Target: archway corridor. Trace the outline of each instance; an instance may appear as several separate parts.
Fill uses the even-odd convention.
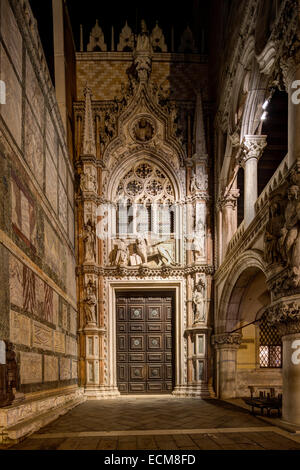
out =
[[[115,399],[86,401],[55,421],[47,425],[11,449],[20,450],[208,450],[300,450],[300,436],[294,435],[276,426],[278,419],[274,417],[262,419],[251,415],[248,411],[235,404],[215,399],[177,398],[170,396],[124,396]]]

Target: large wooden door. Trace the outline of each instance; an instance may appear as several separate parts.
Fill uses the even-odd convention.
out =
[[[170,393],[173,388],[173,352],[172,329],[172,317],[173,303],[172,296],[166,294],[137,296],[131,293],[117,296],[117,380],[120,393],[128,394],[133,393]]]

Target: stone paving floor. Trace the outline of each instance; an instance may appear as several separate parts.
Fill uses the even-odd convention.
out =
[[[176,450],[300,450],[300,436],[289,433],[275,426],[269,425],[258,417],[254,417],[246,410],[229,403],[218,400],[180,399],[173,397],[123,397],[117,399],[94,401],[88,401],[78,406],[52,423],[46,426],[11,449],[22,450]]]

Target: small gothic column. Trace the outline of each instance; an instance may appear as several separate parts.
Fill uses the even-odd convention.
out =
[[[264,135],[245,135],[242,146],[243,150],[242,164],[245,172],[244,201],[244,215],[245,229],[255,217],[255,205],[258,195],[258,189],[257,168],[258,162],[267,144],[266,140],[268,136]]]
[[[216,359],[217,375],[216,392],[218,397],[222,399],[233,398],[236,396],[236,376],[237,354],[238,349],[241,342],[242,336],[240,333],[223,333],[221,334],[217,334],[212,337],[212,344],[214,345],[216,352]]]
[[[221,211],[222,216],[221,225],[221,232],[220,234],[222,242],[222,258],[225,257],[226,252],[228,244],[237,229],[237,200],[240,194],[239,189],[232,189],[221,198],[219,200],[219,207]]]
[[[300,336],[300,300],[297,301],[290,301],[292,302],[282,301],[277,303],[269,308],[268,315],[268,319],[270,324],[275,326],[282,337],[283,348],[282,355],[283,400],[282,409],[282,419],[287,422],[300,427]]]
[[[85,99],[82,146],[78,166],[80,174],[80,188],[77,199],[79,210],[78,265],[80,309],[80,320],[79,331],[81,351],[81,380],[85,387],[86,396],[93,399],[104,396],[115,396],[119,394],[115,386],[108,384],[108,378],[105,374],[105,366],[104,345],[107,335],[107,326],[104,322],[103,313],[103,281],[99,272],[99,265],[102,261],[102,248],[97,236],[96,226],[98,221],[98,210],[100,199],[99,194],[100,190],[99,185],[101,174],[99,170],[99,160],[97,160],[97,154],[91,96],[93,92],[86,86],[85,93]],[[99,125],[98,117],[95,124]]]

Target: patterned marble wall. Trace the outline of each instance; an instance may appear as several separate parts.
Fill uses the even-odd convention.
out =
[[[74,175],[67,149],[64,132],[45,60],[41,56],[41,46],[33,23],[29,21],[31,14],[26,3],[15,0],[0,0],[0,79],[6,84],[6,104],[0,104],[0,300],[0,338],[13,343],[17,358],[20,386],[20,391],[27,392],[50,389],[77,383],[77,322],[74,245]]]

